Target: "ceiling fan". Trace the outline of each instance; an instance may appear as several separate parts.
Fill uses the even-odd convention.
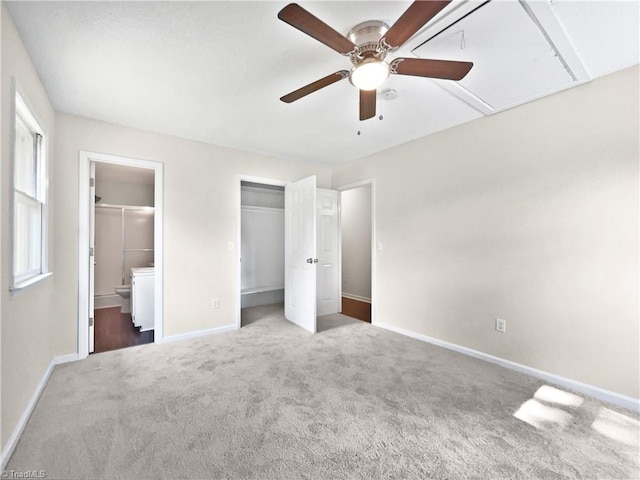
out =
[[[407,58],[397,58],[389,62],[385,61],[386,56],[400,47],[421,28],[449,4],[451,0],[429,0],[427,1],[414,1],[398,20],[390,27],[382,21],[373,20],[357,24],[345,37],[341,34],[295,3],[289,4],[278,13],[278,18],[317,40],[341,54],[349,57],[353,65],[352,70],[340,70],[294,91],[280,98],[284,103],[291,103],[307,95],[346,78],[359,90],[360,100],[360,121],[374,117],[376,113],[376,90],[391,74],[395,74],[454,80],[460,80],[472,69],[473,63],[469,62]]]

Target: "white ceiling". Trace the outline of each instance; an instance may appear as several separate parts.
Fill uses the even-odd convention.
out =
[[[493,111],[460,86],[442,85],[428,79],[395,75],[383,86],[397,89],[399,97],[392,101],[378,100],[378,114],[385,118],[358,122],[358,94],[348,81],[342,81],[289,105],[279,101],[280,96],[336,71],[349,68],[349,60],[278,19],[276,14],[287,2],[6,2],[56,110],[142,129],[297,160],[329,164],[344,163],[477,118]],[[639,63],[639,1],[532,0],[525,5],[535,12],[541,27],[555,33],[554,42],[559,42],[563,55],[573,59],[573,68],[585,72],[573,85]],[[474,43],[474,35],[467,35],[465,52],[457,42],[439,42],[436,58],[462,59],[467,52],[476,64],[468,81],[489,96],[498,88],[493,86],[505,67],[486,68],[489,60],[504,56],[504,50],[527,53],[529,46],[505,23],[501,51],[490,47],[491,41]],[[302,6],[339,31],[346,33],[352,26],[365,20],[379,19],[391,24],[407,9],[409,2],[301,2]],[[479,2],[456,1],[437,18],[390,58],[415,55],[411,51],[432,36],[433,24],[447,25]],[[513,0],[494,0],[491,19],[467,17],[476,38],[501,29],[509,10],[522,6]],[[521,97],[507,106],[531,100],[524,92]],[[544,66],[537,76],[545,79]]]

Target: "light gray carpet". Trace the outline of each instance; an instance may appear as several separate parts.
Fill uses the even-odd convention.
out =
[[[638,478],[638,416],[622,409],[547,388],[541,381],[337,315],[322,318],[319,333],[312,335],[282,319],[281,305],[247,309],[242,330],[158,346],[149,345],[95,355],[83,361],[57,367],[53,374],[6,469],[45,470],[48,479],[236,478],[241,479],[351,478],[360,479],[391,478],[477,479],[502,478],[604,478],[623,479]],[[518,410],[528,423],[513,416]]]

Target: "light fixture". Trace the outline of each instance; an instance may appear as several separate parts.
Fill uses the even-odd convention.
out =
[[[364,59],[361,63],[353,67],[349,75],[350,82],[356,87],[361,90],[376,90],[389,77],[390,71],[389,65],[385,62],[372,57]]]

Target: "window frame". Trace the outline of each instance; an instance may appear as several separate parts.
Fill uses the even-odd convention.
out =
[[[11,185],[11,261],[10,292],[18,292],[41,281],[51,275],[48,269],[48,167],[48,135],[32,112],[22,94],[14,88],[14,104],[12,120],[12,155],[10,181]],[[39,213],[39,233],[35,235],[34,244],[39,243],[39,261],[37,267],[30,270],[17,273],[17,258],[18,210],[18,204],[38,207]],[[34,159],[33,174],[34,188],[33,195],[17,188],[17,172],[18,136],[17,131],[18,121],[32,134],[34,139]],[[33,248],[28,251],[29,255],[36,254],[36,250]]]

